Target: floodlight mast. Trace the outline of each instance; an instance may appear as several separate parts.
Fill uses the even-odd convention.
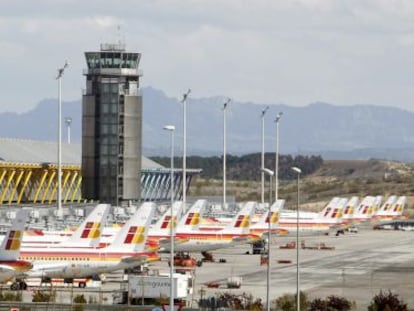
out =
[[[276,125],[276,145],[275,164],[275,201],[279,200],[278,199],[278,190],[279,184],[278,180],[279,160],[279,122],[283,114],[283,112],[279,112],[276,117],[275,121]]]
[[[62,206],[62,168],[62,131],[61,127],[62,117],[62,111],[61,113],[62,108],[61,83],[61,79],[63,76],[65,69],[70,65],[66,59],[64,66],[58,69],[58,74],[56,78],[58,81],[58,182],[57,205],[58,208],[57,213],[57,218],[61,219],[63,215]]]
[[[271,271],[271,218],[271,211],[272,203],[271,205],[272,195],[272,183],[273,185],[272,178],[274,174],[275,173],[271,170],[267,168],[263,168],[260,170],[268,175],[269,175],[269,198],[268,215],[267,219],[268,225],[268,232],[267,253],[267,271],[266,292],[266,311],[270,311],[270,293]]]
[[[264,118],[266,113],[269,108],[269,106],[267,106],[262,110],[261,115],[262,134],[262,139],[261,162],[261,169],[264,169],[264,139],[265,141],[264,136],[265,136],[264,131],[265,133],[264,126]],[[264,173],[262,170],[261,175],[261,202],[263,206],[264,204]]]
[[[302,171],[300,168],[296,167],[291,167],[292,170],[297,173],[297,199],[296,220],[296,231],[297,229],[296,236],[296,287],[296,311],[300,311],[300,289],[299,268],[299,182]]]
[[[227,107],[230,102],[230,98],[227,98],[227,99],[223,105],[223,209],[227,208],[226,207],[226,151],[226,111]]]
[[[174,167],[174,137],[175,125],[167,125],[162,128],[168,131],[171,133],[171,144],[170,148],[171,152],[170,159],[170,193],[171,197],[170,224],[170,311],[174,311],[174,286],[173,282],[174,266],[174,216],[173,212],[174,194],[174,175],[173,171]]]
[[[187,107],[186,109],[187,103],[187,99],[191,91],[191,89],[187,89],[189,90],[185,93],[184,92],[182,101],[183,105],[183,173],[183,177],[182,175],[183,181],[183,185],[182,189],[183,193],[183,204],[184,210],[186,207],[186,195],[187,189],[186,172],[186,168],[187,148]]]

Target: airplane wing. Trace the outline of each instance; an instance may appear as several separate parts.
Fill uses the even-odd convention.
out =
[[[240,243],[247,242],[249,241],[249,237],[245,236],[247,237],[239,236],[234,237],[232,239],[232,243]]]
[[[121,259],[121,262],[127,264],[132,264],[136,263],[136,265],[140,265],[146,263],[148,260],[148,256],[144,255],[141,255],[137,256],[131,256],[125,257]]]

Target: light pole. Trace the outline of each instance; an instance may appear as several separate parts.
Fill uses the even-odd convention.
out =
[[[262,174],[266,173],[269,177],[270,178],[269,183],[270,187],[269,198],[269,205],[268,216],[266,221],[268,222],[268,242],[267,253],[268,257],[267,270],[266,296],[266,307],[267,305],[266,311],[270,311],[270,294],[271,264],[271,256],[270,258],[271,253],[270,249],[271,243],[271,209],[272,203],[271,205],[272,195],[272,183],[273,185],[272,179],[274,172],[269,169],[265,168],[261,169]]]
[[[173,174],[174,166],[174,137],[175,125],[166,125],[163,129],[171,132],[171,142],[170,175],[170,192],[171,198],[170,231],[170,311],[174,311],[174,296],[173,298],[174,292],[173,283],[174,261],[174,220],[173,222],[174,217],[173,213],[174,191],[174,172]]]
[[[70,144],[71,142],[71,131],[69,130],[71,130],[70,126],[71,128],[72,118],[70,117],[65,117],[65,121],[67,128],[67,143]]]
[[[64,71],[68,66],[69,64],[66,60],[64,66],[58,70],[58,74],[56,78],[58,81],[58,189],[57,198],[58,204],[57,218],[61,219],[63,215],[61,199],[62,195],[62,167],[61,169],[62,163],[62,134],[61,125],[62,117],[61,108],[62,104],[61,91],[61,79],[64,73]]]
[[[183,100],[182,98],[183,108],[183,173],[182,171],[183,177],[182,175],[183,181],[183,188],[182,186],[183,192],[183,204],[184,210],[186,207],[186,193],[187,189],[186,180],[186,166],[187,146],[187,113],[186,109],[187,99],[192,89],[188,89],[187,93],[183,94]]]
[[[276,145],[275,164],[275,201],[279,200],[278,199],[278,178],[279,158],[279,121],[283,114],[283,112],[279,112],[276,117],[275,121],[276,125]]]
[[[269,106],[267,106],[262,110],[261,117],[262,135],[262,146],[261,153],[261,199],[262,207],[264,204],[264,173],[266,173],[262,170],[264,170],[264,119],[266,112],[269,108]]]
[[[227,208],[226,207],[226,109],[229,103],[230,103],[230,100],[229,97],[223,105],[223,209]]]
[[[300,293],[299,272],[299,183],[301,171],[301,169],[297,167],[291,167],[291,168],[297,175],[297,209],[296,214],[297,218],[296,221],[296,231],[297,229],[296,236],[296,266],[296,301],[297,311],[300,311]]]

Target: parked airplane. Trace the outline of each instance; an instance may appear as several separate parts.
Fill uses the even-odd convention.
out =
[[[372,196],[367,196],[363,198],[363,199],[360,203],[357,208],[354,212],[353,222],[359,223],[362,222],[366,222],[370,220],[373,215],[373,211],[375,202],[376,201],[376,197]]]
[[[270,223],[270,229],[271,233],[276,233],[280,235],[284,235],[288,234],[288,231],[280,228],[278,225],[279,218],[280,213],[284,206],[286,200],[280,200],[275,201],[267,212],[263,213],[262,217],[259,218],[258,222],[250,226],[250,233],[256,235],[261,236],[269,231],[269,221]]]
[[[100,242],[101,236],[110,208],[110,204],[98,204],[90,213],[77,229],[73,232],[61,231],[45,232],[37,230],[34,232],[25,232],[23,239],[22,246],[23,248],[30,247],[37,247],[42,245],[49,247],[98,247]]]
[[[259,239],[260,237],[249,232],[250,228],[250,220],[257,204],[256,202],[247,202],[238,214],[234,218],[231,224],[220,230],[214,232],[210,231],[195,230],[184,232],[176,232],[175,237],[183,240],[183,242],[175,246],[175,251],[180,252],[180,251],[189,252],[208,251],[232,246],[241,243],[245,243],[254,240]],[[167,244],[165,249],[169,249]]]
[[[346,204],[344,209],[342,218],[345,223],[350,224],[353,222],[354,212],[358,205],[359,200],[357,196],[352,196]]]
[[[386,201],[377,212],[373,217],[373,220],[380,221],[384,221],[391,220],[395,218],[401,217],[405,207],[406,201],[406,197],[404,196],[400,196],[397,200],[397,196],[393,195],[386,200]]]
[[[176,234],[181,233],[190,233],[198,230],[200,222],[201,216],[208,202],[205,200],[197,200],[179,221],[177,225],[174,228],[174,242],[175,248],[179,247],[176,245],[189,241],[188,239]],[[166,225],[164,230],[159,226],[150,232],[150,237],[159,241],[162,251],[169,250],[171,245],[170,244],[170,225]],[[166,212],[169,213],[169,211]]]
[[[8,230],[0,246],[0,282],[4,282],[12,278],[17,275],[27,271],[32,268],[32,264],[28,261],[18,259],[26,220],[28,212],[22,209],[16,213],[16,216],[11,226]]]
[[[49,249],[45,247],[22,249],[20,255],[20,259],[32,261],[33,265],[33,269],[23,275],[27,277],[73,278],[91,276],[123,269],[134,267],[148,261],[158,260],[160,256],[156,253],[146,251],[145,246],[149,226],[155,210],[155,203],[143,203],[133,216],[128,220],[115,237],[113,242],[109,246],[102,248],[88,248],[66,247]]]
[[[299,211],[299,219],[296,211],[282,211],[277,227],[278,228],[286,230],[291,234],[296,234],[298,226],[300,232],[308,234],[328,234],[331,228],[340,229],[345,225],[342,219],[343,208],[346,202],[335,196],[325,207],[321,212],[317,213]]]

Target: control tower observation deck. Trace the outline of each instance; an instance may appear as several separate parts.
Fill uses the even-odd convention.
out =
[[[141,74],[138,68],[141,53],[125,52],[125,44],[102,44],[99,52],[85,52],[87,68],[84,72],[86,79],[86,88],[83,95],[82,104],[83,108],[82,117],[82,192],[84,198],[119,205],[126,201],[139,201],[141,193],[140,181],[142,146],[142,97],[139,87],[139,79]]]

